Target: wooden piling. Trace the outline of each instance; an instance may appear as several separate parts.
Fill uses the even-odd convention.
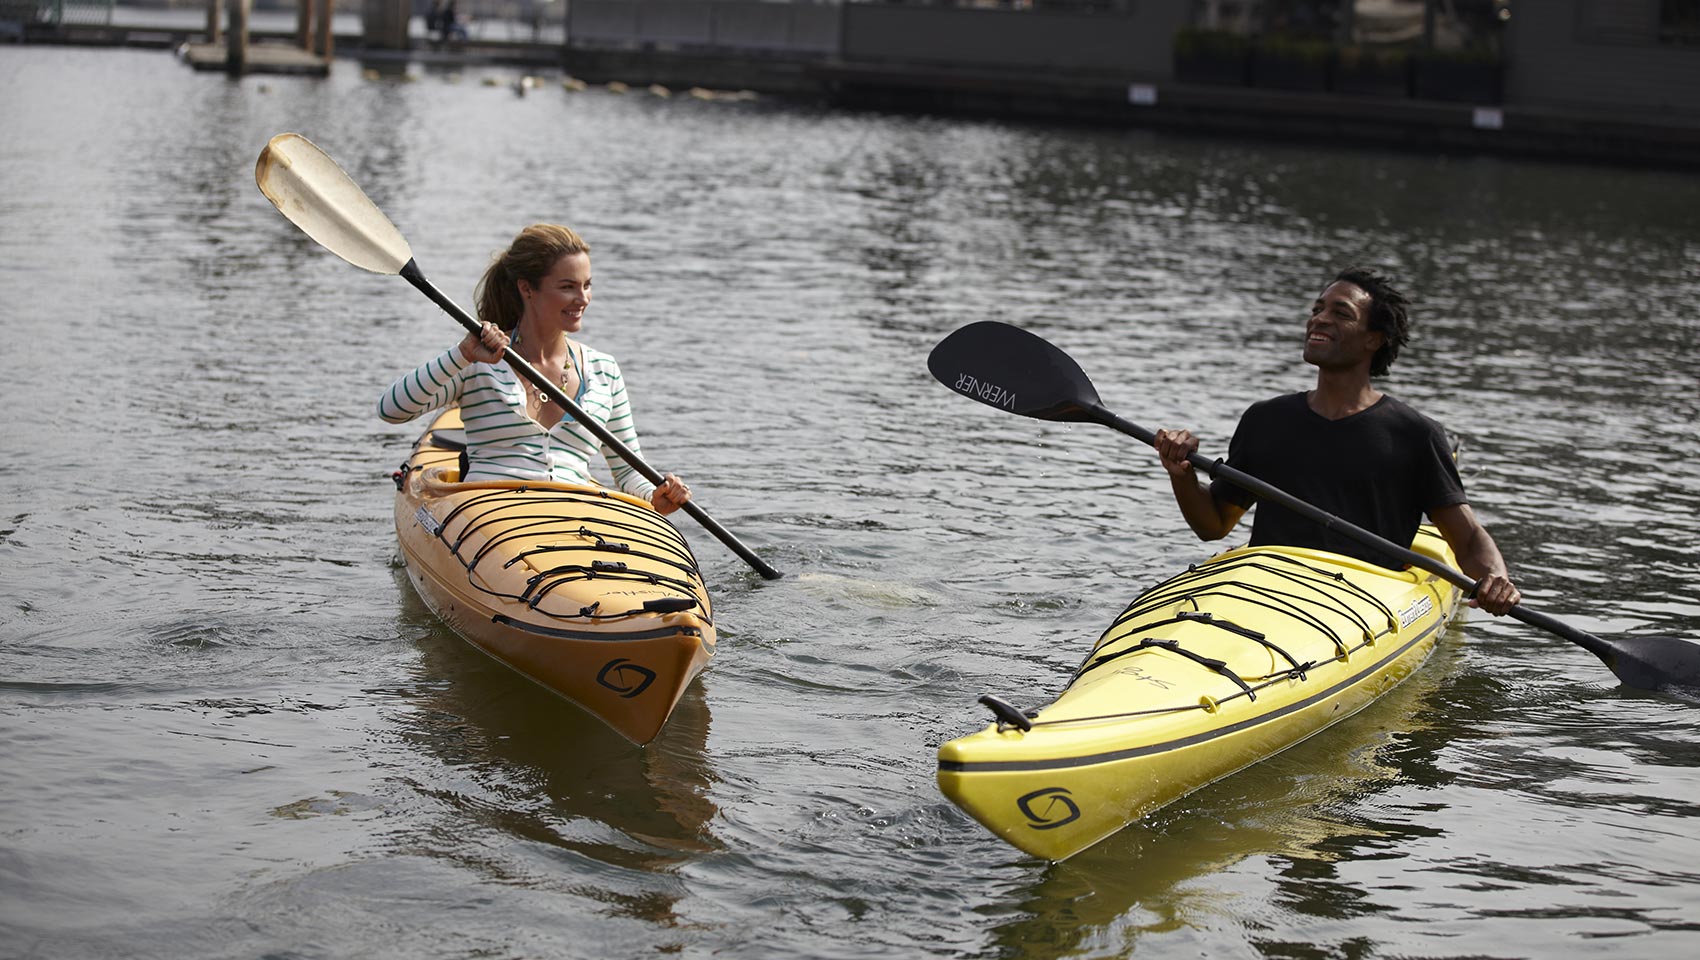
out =
[[[313,1],[318,9],[317,30],[317,41],[314,51],[328,63],[332,58],[334,51],[334,32],[332,28],[333,0],[300,0],[304,3]]]
[[[229,0],[229,26],[227,40],[226,72],[233,76],[240,76],[246,71],[248,62],[249,18],[251,0]]]

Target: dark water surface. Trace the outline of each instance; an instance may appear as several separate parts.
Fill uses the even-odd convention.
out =
[[[1043,704],[1134,592],[1210,552],[1187,535],[1151,453],[1106,430],[1014,420],[951,395],[924,372],[929,347],[963,322],[993,317],[1028,325],[1079,357],[1111,407],[1139,424],[1192,426],[1215,454],[1250,401],[1309,384],[1298,343],[1305,305],[1334,267],[1360,259],[1392,269],[1417,299],[1417,339],[1385,385],[1466,438],[1466,483],[1534,605],[1595,631],[1700,634],[1700,179],[1676,174],[1288,146],[562,89],[553,78],[524,98],[474,72],[367,81],[345,60],[329,81],[198,76],[163,53],[0,47],[0,440],[0,955],[26,957],[1106,957],[1692,957],[1700,946],[1700,704],[1624,691],[1589,653],[1513,623],[1470,621],[1413,680],[1352,721],[1196,795],[1060,866],[1027,860],[943,802],[932,783],[936,745],[984,724],[979,693]],[[651,461],[686,475],[709,511],[791,576],[768,584],[685,519],[715,596],[723,646],[660,740],[639,750],[472,651],[424,610],[397,564],[388,476],[412,434],[376,421],[370,406],[391,377],[452,343],[458,330],[402,281],[359,272],[310,244],[256,192],[252,165],[268,136],[297,129],[329,149],[405,233],[427,274],[464,303],[488,256],[530,220],[569,221],[594,243],[598,292],[586,339],[623,359]]]

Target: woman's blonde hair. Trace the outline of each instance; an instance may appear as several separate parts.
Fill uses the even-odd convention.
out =
[[[565,255],[590,252],[590,245],[570,228],[556,224],[538,223],[524,228],[486,270],[475,291],[477,314],[480,320],[494,324],[503,331],[512,332],[523,315],[525,306],[517,282],[522,279],[537,287]]]

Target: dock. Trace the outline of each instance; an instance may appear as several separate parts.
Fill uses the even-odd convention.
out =
[[[325,76],[329,74],[331,63],[329,59],[291,43],[250,42],[247,47],[245,64],[240,72],[313,76]],[[195,70],[229,72],[229,49],[226,43],[190,42],[182,48],[183,60]]]
[[[184,61],[196,71],[219,71],[234,76],[257,73],[314,76],[328,76],[333,61],[335,48],[333,0],[300,0],[297,7],[294,32],[283,42],[253,43],[251,23],[253,0],[205,0],[205,30],[201,42],[186,42],[178,48]]]

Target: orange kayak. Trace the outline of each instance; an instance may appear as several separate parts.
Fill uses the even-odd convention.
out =
[[[443,411],[418,440],[408,461],[396,474],[395,522],[399,544],[412,585],[432,611],[465,640],[528,678],[585,709],[635,743],[647,743],[658,734],[689,684],[706,665],[717,645],[710,600],[694,555],[682,535],[645,501],[599,486],[526,481],[460,482],[459,456],[464,444],[459,409]]]

